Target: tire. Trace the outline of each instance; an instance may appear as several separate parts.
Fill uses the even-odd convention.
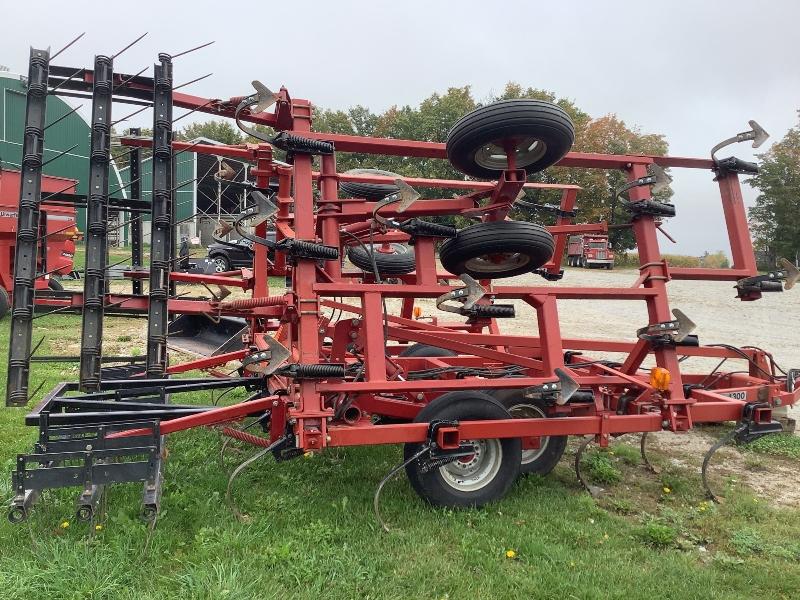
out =
[[[578,265],[582,268],[586,268],[589,266],[585,257],[581,257],[580,260],[580,265]]]
[[[530,474],[547,475],[554,469],[565,452],[568,436],[550,436],[541,438],[540,448],[536,449],[522,450],[521,458],[520,473],[525,475]],[[547,418],[546,406],[539,400],[524,399],[522,389],[498,389],[492,390],[488,393],[503,405],[514,418]]]
[[[55,279],[51,277],[48,281],[48,286],[50,290],[57,291],[62,291],[64,290],[63,286],[60,281]]]
[[[225,256],[221,254],[218,254],[210,257],[211,261],[215,264],[215,272],[225,272],[230,270],[231,268],[229,259]]]
[[[546,101],[531,99],[511,99],[497,102],[474,110],[457,121],[448,134],[446,148],[449,161],[458,171],[473,177],[495,180],[508,166],[502,142],[516,138],[517,146],[515,168],[524,168],[528,174],[539,172],[556,163],[570,150],[574,141],[574,126],[568,114],[558,106]]]
[[[10,305],[10,298],[8,292],[4,288],[0,287],[0,319],[4,318],[9,311]]]
[[[398,356],[401,357],[448,357],[457,356],[457,353],[451,350],[432,346],[420,343],[416,343],[403,350]]]
[[[521,443],[518,438],[476,440],[476,454],[471,457],[471,462],[458,459],[442,466],[423,471],[425,461],[422,457],[406,465],[406,472],[412,487],[420,497],[432,505],[456,508],[477,507],[503,498],[510,489],[519,473],[521,450]],[[508,419],[510,413],[495,400],[486,394],[476,391],[457,391],[444,394],[425,406],[413,421],[419,423],[440,419],[466,421]],[[404,447],[404,457],[407,461],[422,448],[420,443],[407,443]]]
[[[342,182],[339,187],[340,191],[347,196],[357,198],[363,198],[369,200],[379,200],[391,194],[398,192],[399,188],[393,184],[377,184],[354,182]],[[399,178],[400,176],[392,172],[376,169],[350,169],[343,174],[358,175],[369,175]]]
[[[370,273],[374,272],[371,257],[374,253],[375,263],[380,276],[406,274],[414,271],[416,267],[415,255],[413,249],[408,245],[397,243],[391,243],[392,254],[379,251],[374,251],[375,247],[381,248],[378,244],[361,246],[353,246],[348,249],[347,256],[354,265],[364,271]]]
[[[526,273],[542,266],[553,256],[554,242],[552,235],[542,226],[535,223],[519,221],[500,221],[480,223],[461,229],[455,238],[450,238],[443,243],[440,249],[440,259],[444,268],[455,275],[467,274],[477,279],[493,279],[510,277]]]

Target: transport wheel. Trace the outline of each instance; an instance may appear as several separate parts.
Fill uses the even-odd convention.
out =
[[[57,291],[63,291],[63,286],[60,281],[51,277],[48,281],[48,286],[50,290]]]
[[[340,191],[346,196],[356,198],[363,198],[369,200],[379,200],[400,190],[395,184],[378,184],[354,182],[342,182],[339,187]],[[399,178],[400,176],[392,172],[376,169],[350,169],[343,174],[356,175],[367,175]]]
[[[406,465],[406,472],[412,486],[419,496],[432,505],[452,507],[479,507],[489,502],[498,500],[505,496],[519,473],[521,452],[521,442],[518,438],[473,440],[469,442],[475,450],[473,454],[455,459],[444,464],[432,464],[426,454]],[[462,421],[506,419],[511,415],[496,400],[481,392],[472,390],[449,392],[437,398],[420,411],[414,421],[418,423],[436,420],[455,420]],[[421,449],[421,443],[406,443],[404,449],[405,460],[409,459]]]
[[[588,264],[586,259],[585,257],[581,257],[580,262],[580,267],[583,268],[587,268]]]
[[[446,143],[447,156],[454,168],[467,175],[479,178],[494,179],[503,171],[509,168],[509,156],[513,150],[513,168],[523,168],[530,174],[541,171],[559,161],[570,149],[574,141],[574,126],[568,114],[558,106],[546,101],[531,99],[511,99],[497,102],[474,110],[457,121],[450,131]]]
[[[398,356],[401,357],[446,357],[457,356],[457,353],[451,350],[428,345],[419,343],[416,343],[403,350]]]
[[[455,238],[450,238],[443,243],[440,249],[440,259],[444,268],[455,275],[467,274],[477,279],[492,279],[510,277],[526,273],[542,266],[551,258],[554,248],[553,236],[541,224],[519,221],[500,221],[479,223],[460,230]]]
[[[216,255],[210,258],[213,263],[216,272],[225,272],[230,270],[230,263],[228,259],[223,255]]]
[[[540,448],[522,449],[520,474],[532,474],[547,475],[553,470],[565,452],[568,436],[549,436],[540,438]],[[503,405],[514,418],[547,418],[546,406],[540,401],[524,398],[522,389],[496,389],[488,393]]]
[[[8,313],[10,306],[10,300],[8,292],[4,288],[0,287],[0,319],[4,317]]]
[[[347,256],[354,265],[364,271],[372,273],[374,269],[370,255],[374,255],[375,264],[380,275],[396,275],[409,273],[414,271],[416,267],[414,250],[408,245],[397,243],[390,244],[381,244],[352,246],[348,249]]]

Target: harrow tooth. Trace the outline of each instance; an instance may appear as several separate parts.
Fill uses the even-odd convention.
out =
[[[655,474],[661,474],[661,468],[653,464],[652,464],[647,455],[647,441],[649,432],[644,432],[641,437],[640,444],[640,452],[644,466],[652,473]]]
[[[581,467],[581,461],[583,454],[588,446],[594,441],[594,436],[587,436],[581,443],[576,453],[574,464],[574,466],[577,478],[582,487],[594,498],[599,498],[606,491],[602,487],[591,484],[584,476]]]

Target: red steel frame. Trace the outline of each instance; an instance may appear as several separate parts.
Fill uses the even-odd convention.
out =
[[[690,356],[742,359],[735,351],[721,347],[653,346],[648,342],[561,338],[557,299],[644,301],[651,324],[672,320],[666,286],[671,279],[737,280],[757,273],[738,176],[728,172],[717,177],[733,262],[731,269],[671,268],[661,256],[654,218],[644,215],[631,223],[639,251],[639,278],[628,288],[597,288],[554,285],[510,286],[483,282],[491,299],[519,299],[535,310],[539,334],[526,336],[502,334],[494,319],[460,322],[412,319],[414,298],[435,298],[454,287],[440,283],[457,279],[437,267],[434,239],[421,237],[415,241],[416,271],[399,277],[397,283],[378,283],[368,274],[343,270],[341,261],[300,260],[289,266],[281,252],[270,264],[265,247],[257,247],[253,268],[221,275],[180,275],[182,282],[234,285],[251,291],[253,298],[268,298],[268,274],[291,275],[292,286],[284,298],[254,307],[185,299],[169,300],[171,313],[206,313],[247,317],[251,322],[250,348],[267,349],[265,338],[271,332],[292,351],[291,361],[304,364],[364,362],[361,380],[293,380],[278,376],[269,388],[280,392],[263,400],[221,408],[163,424],[162,433],[239,419],[271,407],[271,440],[277,439],[290,427],[300,449],[318,450],[324,447],[425,441],[428,431],[427,423],[373,425],[371,414],[411,420],[425,404],[448,390],[523,388],[555,380],[554,368],[564,369],[583,387],[594,391],[594,402],[554,406],[549,419],[514,419],[461,423],[454,434],[457,439],[521,437],[530,442],[543,435],[594,435],[602,446],[615,434],[664,430],[685,431],[695,423],[739,420],[746,402],[767,402],[774,406],[793,405],[800,397],[800,386],[790,393],[785,381],[762,376],[770,368],[769,355],[752,347],[740,350],[751,359],[748,375],[721,375],[713,389],[685,389],[683,384],[702,383],[706,374],[682,374],[679,357]],[[297,153],[290,168],[273,161],[271,145],[206,146],[175,142],[174,149],[226,156],[256,163],[251,172],[258,186],[266,188],[271,177],[278,177],[276,237],[317,241],[345,251],[353,236],[367,240],[376,202],[338,197],[338,182],[387,183],[387,178],[336,173],[336,155],[322,156],[316,173],[312,156]],[[525,183],[525,171],[509,170],[496,182],[405,178],[411,186],[454,189],[464,194],[452,199],[420,199],[401,216],[481,215],[484,220],[503,220],[522,187],[562,190],[561,211],[573,210],[579,187]],[[312,107],[308,100],[292,99],[282,87],[273,113],[247,114],[242,119],[308,138],[333,142],[337,152],[446,159],[445,144],[312,132]],[[562,167],[623,170],[631,181],[647,174],[648,165],[712,170],[710,159],[596,154],[570,152],[558,164]],[[408,371],[453,365],[495,367],[518,365],[525,369],[525,377],[504,379],[450,378],[407,380]],[[572,233],[607,233],[606,223],[576,224],[563,215],[549,228],[556,241],[556,251],[544,270],[557,275],[567,238]],[[213,100],[175,92],[174,105],[230,118],[239,99]],[[429,344],[458,352],[454,358],[406,358],[397,354],[409,342]],[[592,360],[587,356],[565,358],[566,350],[624,354],[620,369],[598,364],[571,366]],[[655,390],[641,365],[649,355],[672,375],[668,390]],[[243,357],[246,350],[169,367],[171,372],[212,368]],[[146,297],[109,296],[108,303],[146,311]],[[376,231],[373,241],[407,241],[409,236],[399,231]],[[384,314],[383,305],[386,298],[402,299],[401,315]],[[346,397],[352,410],[344,417],[335,417],[333,406]],[[331,323],[321,309],[336,309],[353,316]],[[632,202],[649,199],[649,187],[631,189]],[[381,211],[383,217],[399,216],[391,204]],[[128,137],[122,143],[147,146],[148,141]],[[618,414],[623,393],[632,398]],[[630,334],[647,323],[632,323]],[[264,235],[265,223],[255,234]]]

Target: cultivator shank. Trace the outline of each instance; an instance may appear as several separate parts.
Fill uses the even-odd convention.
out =
[[[742,440],[778,431],[769,409],[794,404],[800,396],[797,369],[782,373],[769,354],[759,348],[701,344],[703,325],[669,304],[667,285],[673,279],[733,281],[742,300],[756,299],[762,291],[789,289],[799,277],[790,262],[765,277],[757,273],[736,169],[714,159],[568,153],[574,136],[571,120],[559,107],[538,100],[504,101],[472,112],[455,125],[447,144],[313,132],[311,103],[256,83],[256,94],[213,101],[173,90],[171,57],[161,53],[153,78],[115,74],[103,57],[73,81],[32,76],[28,114],[41,110],[36,85],[57,85],[77,96],[94,89],[94,108],[110,116],[110,101],[143,103],[154,107],[153,137],[123,137],[123,145],[153,148],[152,201],[142,210],[140,198],[130,199],[130,209],[150,211],[153,232],[149,273],[141,268],[141,239],[136,235],[132,294],[111,293],[104,285],[106,230],[102,217],[109,203],[107,183],[88,195],[91,257],[83,294],[36,300],[47,307],[77,309],[85,315],[80,383],[59,385],[26,419],[41,432],[34,453],[19,456],[12,519],[24,517],[43,488],[80,485],[79,509],[90,516],[104,484],[143,480],[145,513],[157,511],[164,435],[195,427],[222,425],[222,433],[284,459],[333,446],[405,443],[404,466],[416,491],[433,505],[474,506],[502,497],[519,471],[546,474],[560,459],[567,435],[585,436],[603,446],[620,433],[689,430],[695,423],[737,421]],[[249,181],[234,183],[248,193],[249,203],[231,224],[220,224],[218,235],[234,230],[254,243],[254,268],[209,274],[175,273],[173,161],[175,152],[193,152],[250,162]],[[628,183],[622,188],[639,254],[639,274],[631,286],[594,288],[575,285],[561,265],[569,235],[608,232],[608,223],[577,223],[577,185],[528,183],[528,175],[554,165],[571,168],[624,170]],[[670,182],[663,168],[705,169],[719,184],[734,266],[729,269],[673,268],[662,257],[657,236],[662,221],[676,213],[676,206],[651,197]],[[620,340],[562,337],[558,300],[644,302],[649,321],[631,324]],[[117,380],[104,376],[100,347],[104,309],[109,314],[147,314],[146,373]],[[491,181],[408,178],[384,172],[337,173],[336,155],[342,153],[449,160],[467,173],[491,174]],[[172,106],[232,118],[261,143],[221,147],[173,140]],[[7,404],[26,403],[31,327],[23,317],[33,304],[23,281],[15,295]],[[170,362],[168,330],[187,331],[203,320],[239,319],[221,338],[214,355],[182,363]],[[203,406],[178,400],[181,394],[234,389],[251,392],[248,401]],[[681,367],[687,356],[745,361],[747,371],[691,373]],[[108,160],[105,129],[95,119],[90,179],[101,177]],[[206,297],[184,297],[175,289],[188,283],[226,291]],[[530,202],[524,194],[543,190],[562,194],[558,205]],[[528,319],[530,333],[504,332],[499,319]],[[514,207],[545,216],[542,223],[509,220]],[[540,283],[497,284],[499,279],[529,273],[541,275]],[[286,276],[288,290],[270,293],[268,275]],[[455,190],[453,198],[425,198],[417,189]],[[479,221],[461,229],[438,221],[457,217]],[[171,375],[200,370],[212,376],[181,379]],[[286,151],[288,164],[273,159],[273,147]],[[248,297],[224,297],[231,287],[245,291]],[[338,185],[348,185],[360,195],[347,198]],[[239,375],[226,375],[220,370],[230,362]],[[518,131],[505,126],[513,109]],[[252,125],[272,127],[277,134],[268,136]],[[219,181],[228,181],[231,173],[221,166]],[[274,242],[266,237],[268,223],[275,227]]]

